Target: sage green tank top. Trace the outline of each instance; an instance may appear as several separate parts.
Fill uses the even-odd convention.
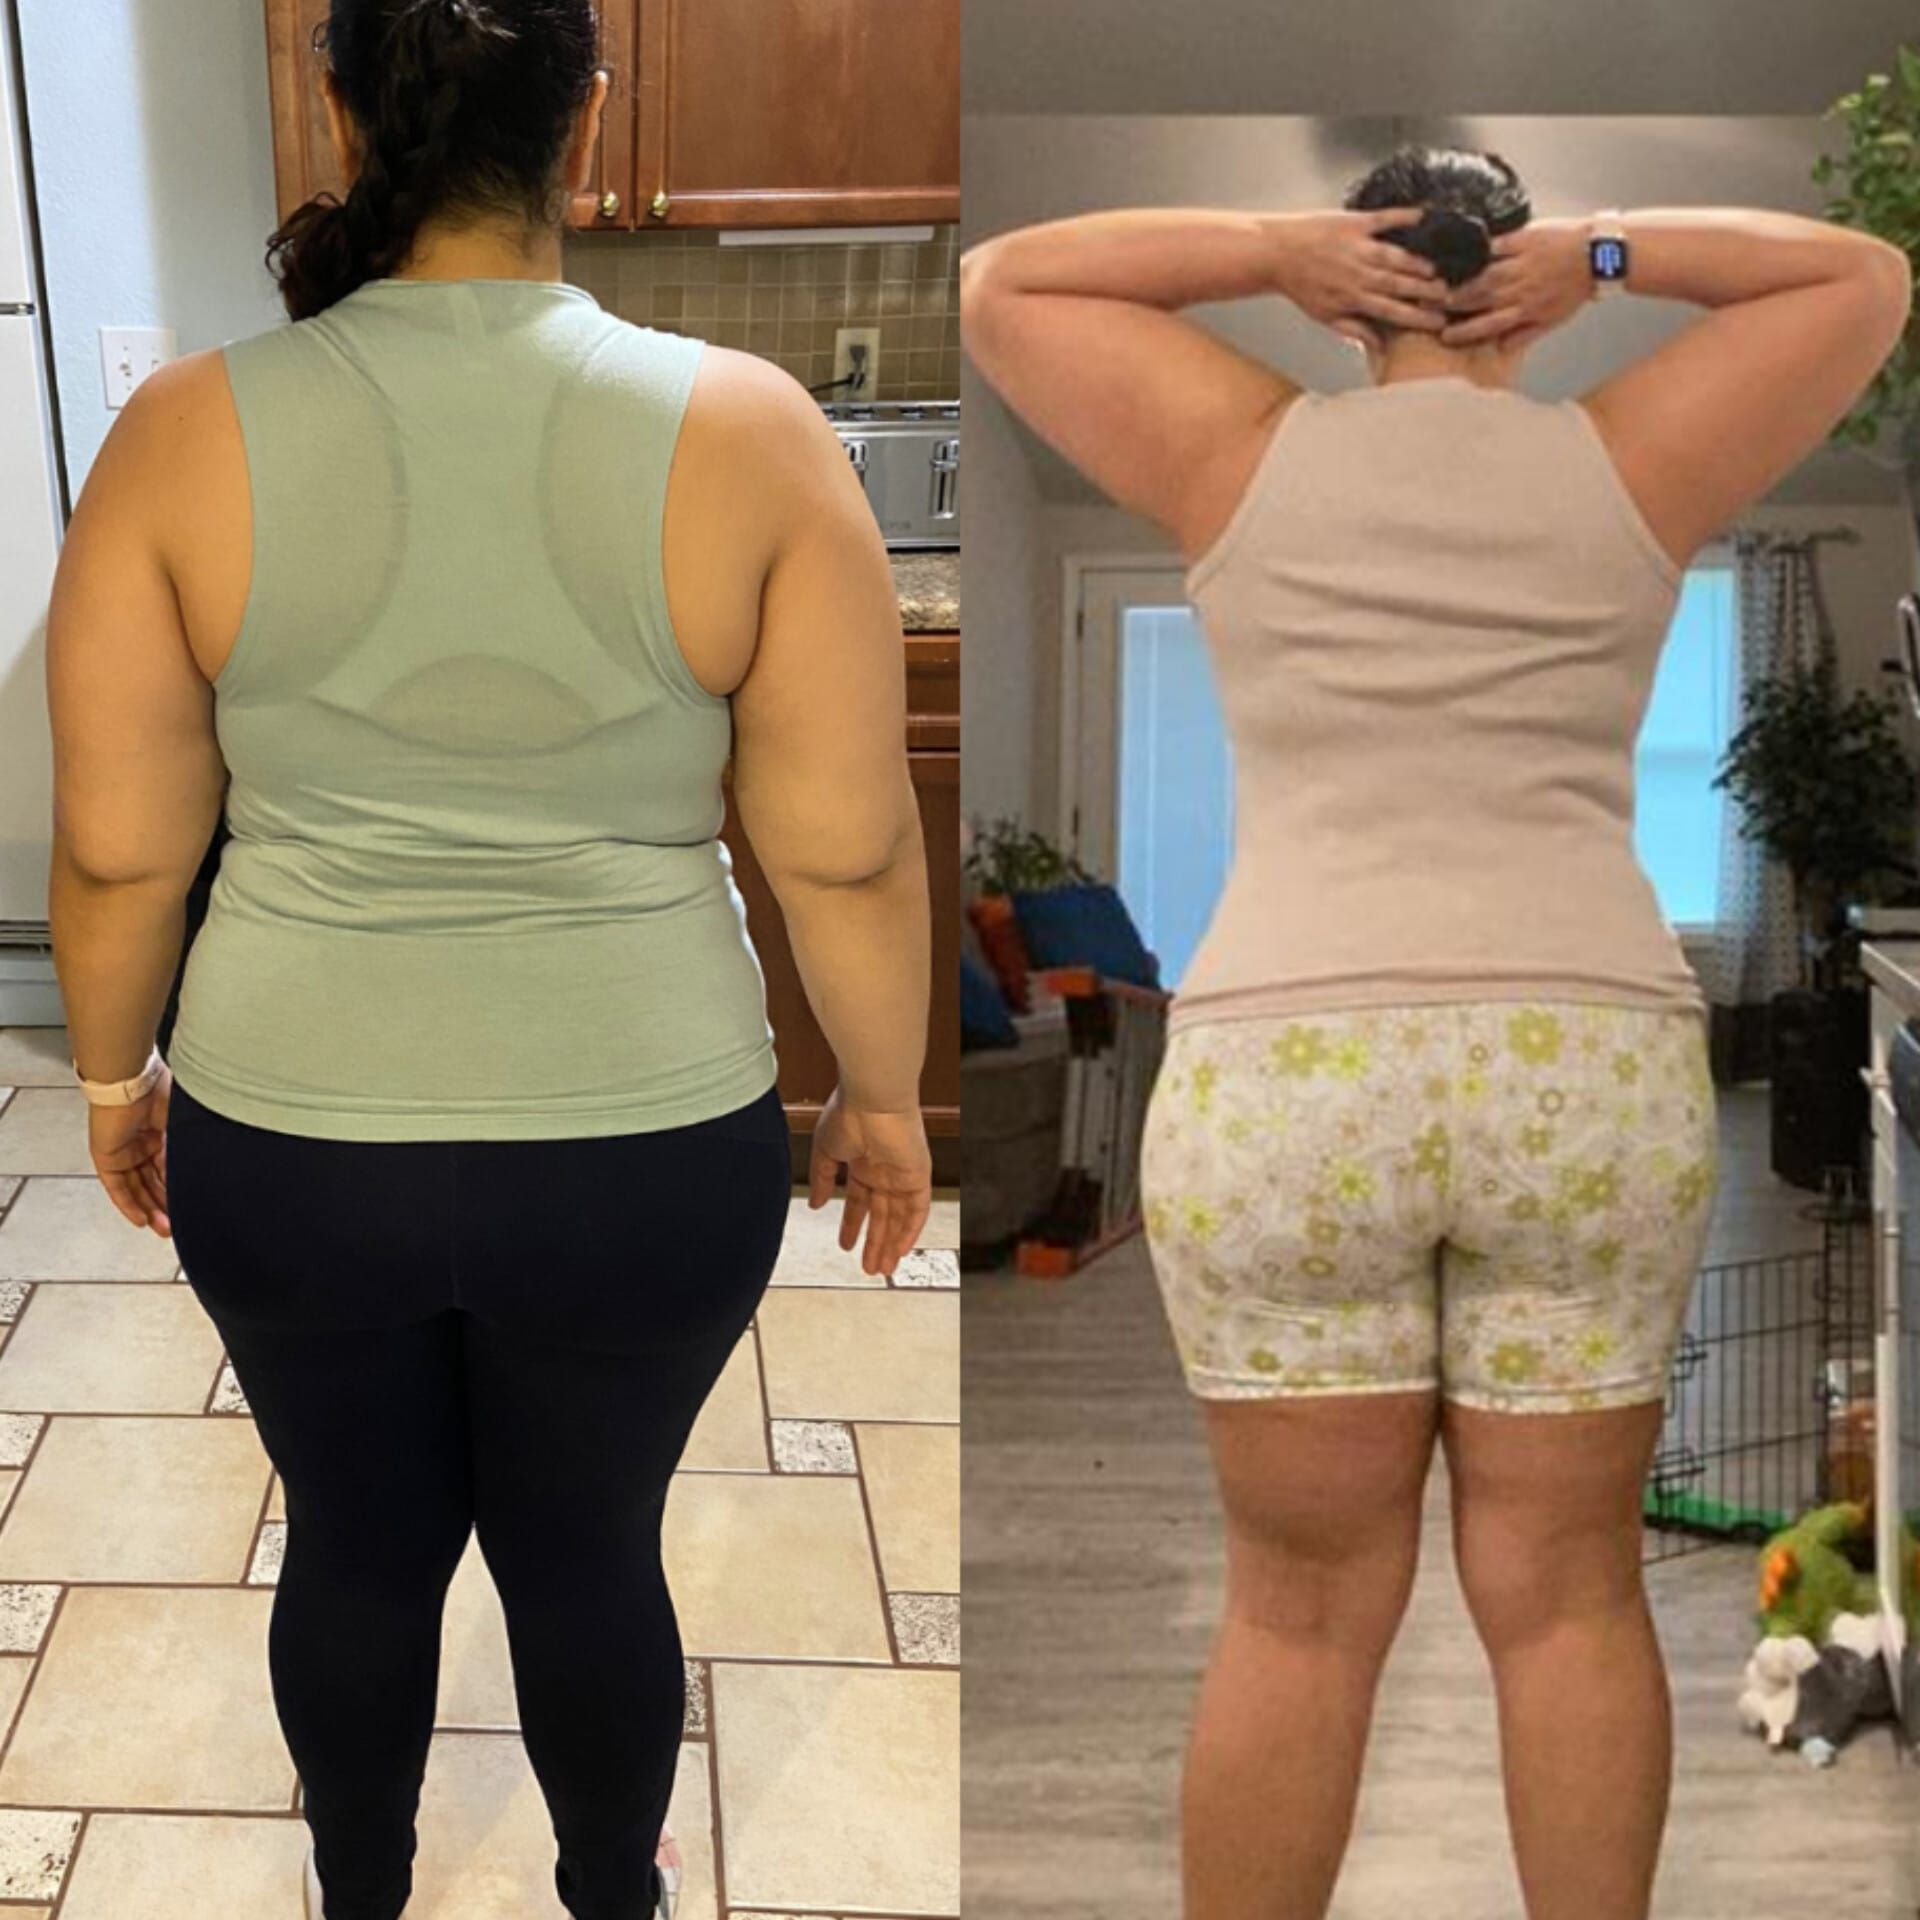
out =
[[[720,831],[731,707],[693,679],[671,629],[662,573],[662,521],[669,465],[703,343],[610,316],[586,291],[556,282],[379,279],[314,317],[224,346],[245,444],[253,511],[253,573],[241,629],[214,687],[218,737],[231,775],[228,842],[184,976],[168,1064],[192,1096],[227,1116],[270,1129],[336,1139],[405,1140],[606,1135],[683,1125],[749,1104],[777,1078],[764,981]]]

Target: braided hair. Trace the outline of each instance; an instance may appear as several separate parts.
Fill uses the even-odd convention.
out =
[[[307,318],[405,262],[425,221],[441,213],[508,214],[535,224],[557,224],[566,210],[556,203],[559,166],[598,69],[598,23],[592,0],[335,0],[313,36],[359,136],[360,168],[344,200],[325,192],[301,205],[269,239],[266,259],[291,319]]]
[[[1407,226],[1383,230],[1377,237],[1433,262],[1449,286],[1458,286],[1479,274],[1490,261],[1492,237],[1522,228],[1532,216],[1528,192],[1514,168],[1497,153],[1412,145],[1401,147],[1350,187],[1342,203],[1350,210],[1364,211],[1401,206],[1426,210]],[[1389,322],[1374,319],[1368,323],[1385,332],[1400,331]]]

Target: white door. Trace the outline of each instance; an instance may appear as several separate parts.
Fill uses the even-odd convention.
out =
[[[1201,630],[1185,596],[1177,565],[1078,562],[1064,694],[1063,812],[1073,853],[1091,871],[1115,885],[1160,965],[1161,985],[1176,992],[1226,879],[1232,851],[1233,802],[1230,748]]]

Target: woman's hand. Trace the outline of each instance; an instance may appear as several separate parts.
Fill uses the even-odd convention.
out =
[[[1421,216],[1419,208],[1397,207],[1364,211],[1318,211],[1273,216],[1278,253],[1275,286],[1306,314],[1350,339],[1380,345],[1369,319],[1381,319],[1406,329],[1437,333],[1446,323],[1440,304],[1450,290],[1434,263],[1377,237],[1383,230],[1411,225]]]
[[[116,1208],[137,1226],[150,1228],[163,1238],[171,1238],[170,1220],[166,1210],[165,1129],[172,1082],[171,1072],[165,1070],[143,1099],[126,1106],[89,1105],[88,1112],[89,1151],[99,1179]]]
[[[1447,305],[1448,323],[1440,336],[1443,345],[1462,347],[1497,339],[1510,348],[1523,348],[1571,317],[1591,298],[1593,287],[1587,247],[1587,220],[1576,218],[1537,219],[1513,233],[1493,238],[1491,261],[1481,273],[1452,291]]]
[[[931,1207],[931,1156],[920,1112],[880,1112],[849,1106],[836,1085],[812,1133],[808,1205],[817,1211],[832,1199],[839,1170],[845,1168],[846,1194],[838,1241],[843,1250],[853,1250],[864,1221],[868,1234],[861,1262],[863,1271],[891,1275],[900,1258],[914,1249]]]

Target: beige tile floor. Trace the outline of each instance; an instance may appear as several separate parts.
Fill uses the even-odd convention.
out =
[[[305,1828],[267,1685],[266,1633],[285,1526],[282,1494],[216,1335],[181,1276],[170,1243],[126,1224],[90,1175],[82,1096],[70,1086],[63,1029],[0,1029],[0,1920],[300,1920]],[[705,1408],[667,1506],[666,1552],[689,1659],[689,1708],[671,1819],[688,1863],[683,1920],[949,1916],[959,1913],[959,1506],[957,1197],[939,1198],[922,1247],[891,1279],[867,1275],[835,1243],[838,1206],[813,1215],[797,1193],[774,1289]],[[477,1546],[471,1543],[448,1596],[436,1730],[422,1805],[412,1920],[564,1920],[552,1891],[552,1834],[519,1738],[503,1620]]]

